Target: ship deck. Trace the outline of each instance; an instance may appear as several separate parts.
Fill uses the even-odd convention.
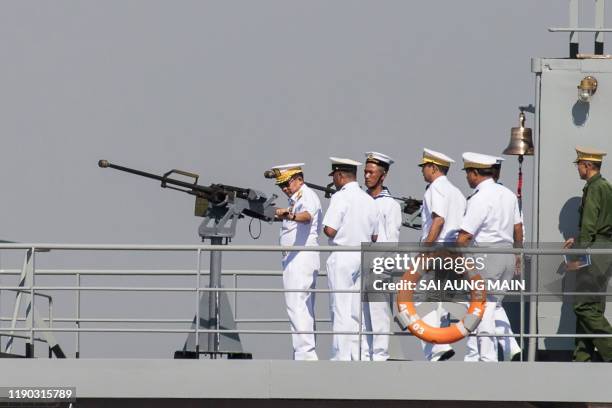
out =
[[[451,362],[437,363],[405,361],[399,362],[300,362],[280,360],[188,360],[136,359],[74,359],[58,360],[36,359],[3,359],[4,386],[76,386],[77,401],[93,406],[112,402],[113,406],[161,406],[171,401],[172,406],[195,406],[205,401],[224,402],[223,406],[232,406],[246,403],[256,406],[320,406],[324,400],[326,406],[372,406],[367,401],[376,400],[376,406],[427,406],[434,407],[467,406],[550,406],[542,403],[564,402],[566,406],[585,406],[584,402],[598,403],[612,400],[612,390],[608,382],[612,375],[612,365],[603,363],[573,363],[551,362],[521,363],[477,363]]]

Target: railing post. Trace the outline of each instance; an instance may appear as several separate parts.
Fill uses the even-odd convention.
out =
[[[605,6],[604,0],[595,0],[595,28],[604,28]],[[600,31],[596,31],[594,39],[594,54],[600,55],[604,55],[604,33]]]
[[[238,319],[237,296],[238,293],[235,291],[233,293],[234,319],[237,324]],[[233,279],[234,288],[235,290],[238,286],[238,277],[237,273],[233,273]]]
[[[572,28],[578,28],[579,22],[579,0],[570,0],[569,5],[569,26]],[[573,59],[577,58],[577,54],[579,53],[579,44],[578,35],[575,31],[571,31],[569,38],[569,57]]]
[[[20,275],[18,286],[24,288],[24,291],[19,290],[17,291],[13,308],[13,313],[11,323],[11,328],[16,328],[21,301],[23,295],[27,289],[30,275],[31,261],[32,254],[31,248],[28,248],[25,255],[22,268]],[[7,342],[5,346],[5,352],[9,353],[12,351],[12,347],[14,340],[13,331],[11,331],[8,337]],[[26,352],[27,350],[27,344],[26,346]]]
[[[196,315],[195,334],[195,350],[197,358],[199,358],[200,347],[199,346],[199,334],[200,318],[201,320],[200,313],[200,290],[201,280],[200,282],[201,274],[201,249],[197,249],[197,263],[196,282],[195,305],[196,310],[195,317]]]
[[[77,317],[76,325],[77,329],[80,329],[80,320],[81,316],[80,311],[80,296],[81,276],[79,272],[77,272],[76,275],[77,290],[76,295],[76,319]],[[75,334],[76,334],[75,353],[75,358],[80,358],[80,330],[77,330]]]
[[[25,353],[28,358],[34,358],[34,321],[35,299],[35,293],[34,289],[35,281],[35,248],[30,248],[31,256],[30,260],[31,264],[31,272],[29,281],[30,287],[30,301],[28,307],[30,308],[28,316],[28,324],[30,331],[29,343],[26,344],[26,349]]]
[[[359,361],[363,360],[362,359],[362,355],[363,349],[362,351],[363,321],[363,316],[365,311],[362,296],[363,275],[361,276],[363,269],[363,251],[361,255],[362,261],[359,282],[359,321],[358,340],[359,348],[358,346],[359,357]],[[352,293],[351,295],[353,296],[356,294]]]
[[[537,333],[537,311],[538,295],[529,295],[529,334],[532,335]],[[538,293],[538,265],[539,259],[536,255],[536,267],[533,269],[533,261],[530,265],[530,284],[529,282],[530,291]],[[538,339],[537,337],[530,336],[528,343],[528,362],[534,362],[536,358],[536,354]]]
[[[49,320],[49,328],[52,329],[53,327],[53,302],[51,297],[49,297],[48,300],[49,310],[48,308]],[[52,349],[50,344],[48,344],[48,355],[50,359],[52,356]]]
[[[524,361],[524,351],[525,317],[525,299],[524,290],[521,286],[520,293],[520,316],[519,324],[520,328],[519,333],[519,346],[521,350],[521,361]],[[524,281],[528,269],[527,265],[530,264],[531,260],[530,256],[525,255],[523,251],[522,255],[523,263],[523,267],[521,273],[521,277]]]
[[[214,353],[219,352],[219,342],[220,338],[219,333],[219,291],[209,291],[208,329],[214,330],[208,333],[208,351]],[[210,252],[210,265],[209,288],[221,288],[222,252],[220,251],[214,250]],[[222,245],[224,239],[220,237],[211,237],[211,245]],[[215,358],[214,354],[210,357]]]

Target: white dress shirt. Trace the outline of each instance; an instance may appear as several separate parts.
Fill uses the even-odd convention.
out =
[[[323,225],[330,227],[337,231],[336,235],[329,240],[331,245],[340,245],[355,246],[359,245],[363,242],[371,242],[371,236],[378,234],[379,215],[374,199],[361,189],[355,180],[346,184],[337,192],[331,197],[330,204],[323,220]]]
[[[284,246],[318,246],[318,238],[321,228],[322,210],[319,198],[314,191],[304,184],[304,185],[288,199],[289,208],[293,214],[298,214],[304,212],[308,212],[311,217],[311,222],[300,222],[289,220],[283,220],[280,232],[280,244]],[[290,255],[288,253],[285,258]]]
[[[457,237],[466,208],[466,200],[461,191],[450,182],[446,176],[440,176],[429,185],[424,195],[422,213],[423,226],[422,231],[422,240],[426,239],[431,229],[434,213],[440,217],[444,218],[444,224],[436,242],[455,242]]]
[[[468,198],[466,213],[461,224],[461,229],[471,234],[475,243],[503,243],[512,244],[514,240],[514,225],[522,223],[521,215],[519,211],[517,196],[507,188],[499,184],[495,183],[493,179],[486,179],[479,184],[472,195]]]

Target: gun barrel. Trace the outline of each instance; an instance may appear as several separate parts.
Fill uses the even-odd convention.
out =
[[[325,197],[328,198],[336,192],[336,190],[328,186],[327,187],[308,182],[304,182],[307,186],[313,189],[324,192],[325,193]]]
[[[148,178],[160,181],[164,187],[167,184],[175,185],[190,190],[185,192],[197,195],[198,192],[203,194],[212,195],[218,200],[221,201],[225,198],[217,197],[219,191],[210,187],[206,187],[200,185],[158,175],[135,169],[113,164],[106,160],[100,160],[98,163],[99,167],[104,168],[110,168]]]
[[[102,168],[109,168],[160,181],[162,188],[168,188],[196,196],[195,215],[206,217],[200,229],[200,236],[220,236],[217,234],[232,234],[223,236],[234,236],[235,230],[234,221],[244,216],[255,218],[269,222],[273,221],[275,216],[275,205],[273,201],[277,196],[273,195],[269,198],[264,194],[252,189],[219,184],[212,184],[208,187],[197,184],[200,177],[196,174],[175,169],[169,171],[160,176],[155,174],[123,166],[113,164],[106,160],[100,160],[97,165]],[[192,178],[194,182],[188,182],[171,178],[172,173]],[[214,221],[214,228],[207,225],[210,220]]]
[[[406,203],[415,203],[419,205],[422,205],[422,200],[417,199],[410,197],[395,197],[394,195],[393,199]]]

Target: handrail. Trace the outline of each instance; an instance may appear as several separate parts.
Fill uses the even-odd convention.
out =
[[[281,277],[281,270],[250,270],[226,269],[221,275],[233,277],[234,287],[212,288],[200,287],[200,277],[209,275],[210,271],[201,269],[201,253],[209,251],[234,252],[277,252],[281,251],[350,252],[382,252],[388,250],[400,252],[422,252],[430,249],[412,245],[391,245],[387,247],[333,246],[312,247],[268,245],[231,245],[227,246],[199,245],[125,245],[103,244],[11,244],[0,244],[0,250],[65,251],[79,251],[83,250],[100,251],[184,251],[197,253],[196,268],[189,269],[33,269],[34,276],[77,276],[76,286],[63,285],[57,286],[35,284],[18,286],[0,286],[0,290],[10,290],[53,299],[39,291],[75,291],[77,295],[77,317],[41,318],[42,322],[76,323],[76,327],[36,327],[29,319],[17,318],[18,322],[28,322],[30,327],[0,328],[0,336],[6,336],[8,331],[15,332],[14,337],[41,340],[33,337],[33,333],[60,332],[76,333],[78,339],[79,333],[195,333],[197,345],[201,334],[285,334],[298,333],[324,335],[343,334],[362,336],[369,335],[411,336],[410,333],[398,331],[376,332],[361,330],[350,332],[334,332],[330,330],[319,330],[300,332],[288,330],[256,329],[201,329],[198,324],[193,329],[151,328],[122,328],[104,327],[82,328],[81,323],[142,324],[190,324],[194,319],[144,319],[103,317],[95,318],[80,317],[80,292],[97,291],[115,292],[194,293],[195,321],[199,321],[199,296],[203,293],[234,293],[234,310],[236,314],[236,296],[240,293],[279,293],[300,292],[323,293],[360,293],[360,290],[300,289],[238,287],[238,277],[250,276],[263,277]],[[89,276],[113,276],[191,276],[197,278],[197,283],[192,287],[112,286],[108,285],[82,286],[80,277]],[[612,254],[612,248],[587,248],[581,249],[477,247],[469,247],[460,249],[466,253],[479,253],[538,255]],[[610,335],[585,335],[561,333],[526,333],[523,326],[525,310],[521,307],[520,333],[499,335],[475,335],[482,337],[513,337],[522,339],[553,338],[579,338],[610,337]],[[522,290],[518,292],[498,292],[507,295],[521,296],[521,306],[526,299],[555,296],[612,295],[607,292],[566,292],[535,290]],[[236,315],[235,323],[279,323],[288,322],[287,318],[240,318]],[[19,275],[22,271],[18,269],[0,269],[0,275]],[[0,322],[11,321],[8,317],[0,316]],[[80,350],[80,342],[76,341],[77,357]],[[317,322],[330,322],[330,319],[316,319]],[[29,336],[20,336],[18,332],[29,332]],[[318,276],[326,276],[325,271],[321,271]]]
[[[138,276],[142,275],[147,276],[193,276],[197,275],[197,269],[189,270],[185,269],[179,270],[155,269],[141,269],[137,270],[131,269],[115,269],[111,270],[107,269],[92,270],[76,269],[37,269],[37,275],[58,276],[72,276],[79,273],[83,276]],[[282,270],[247,270],[227,269],[222,272],[222,276],[231,276],[235,275],[244,276],[282,276]],[[0,269],[0,275],[19,275],[22,271],[18,269]],[[210,274],[209,270],[201,270],[200,275],[205,276]],[[326,270],[320,270],[317,276],[327,276]]]
[[[426,247],[414,245],[402,246],[391,245],[366,247],[356,246],[291,246],[269,245],[147,245],[121,244],[59,244],[37,243],[30,244],[21,243],[17,244],[0,244],[0,250],[7,249],[84,250],[117,251],[160,251],[164,252],[181,251],[192,251],[249,252],[290,252],[294,251],[317,252],[381,252],[385,250],[392,250],[400,252],[425,252],[439,250],[435,247]],[[487,247],[460,247],[462,253],[541,255],[577,255],[581,254],[600,255],[612,254],[612,248],[555,249],[551,248],[521,248]]]

